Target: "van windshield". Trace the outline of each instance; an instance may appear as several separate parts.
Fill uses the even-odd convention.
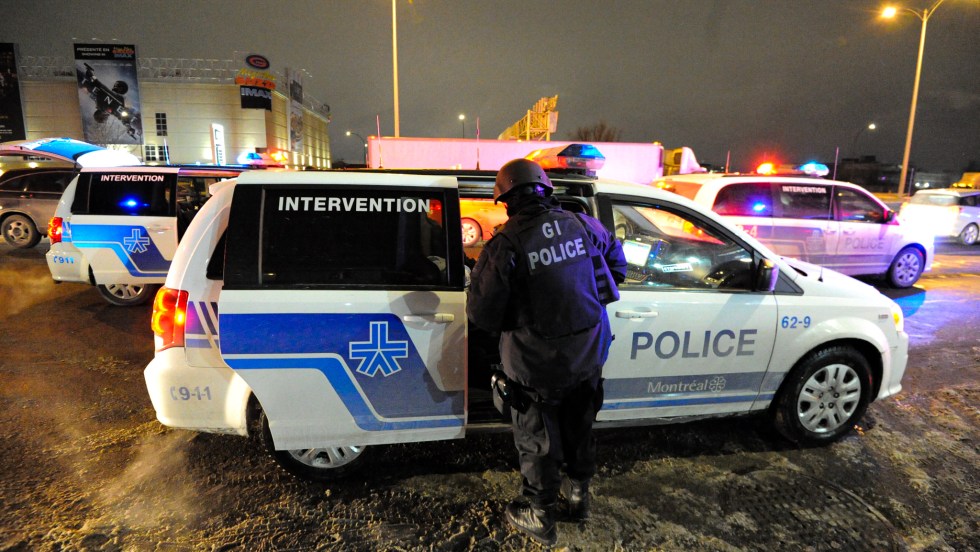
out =
[[[957,197],[952,195],[926,194],[920,193],[915,195],[911,198],[910,203],[915,204],[921,204],[943,206],[952,206],[957,205]]]

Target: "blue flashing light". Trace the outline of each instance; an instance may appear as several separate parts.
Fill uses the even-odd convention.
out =
[[[767,210],[767,205],[764,203],[760,202],[753,204],[752,210],[757,213],[759,213],[763,212]]]
[[[824,164],[816,162],[808,162],[798,167],[799,170],[806,174],[823,177],[829,174],[829,168]]]
[[[124,198],[119,204],[119,206],[125,209],[130,211],[138,209],[142,204],[135,198],[129,197],[131,198]]]

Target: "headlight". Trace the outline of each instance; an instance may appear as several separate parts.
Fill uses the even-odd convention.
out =
[[[891,306],[891,312],[893,321],[897,332],[901,332],[904,331],[904,317],[903,313],[901,309],[897,304],[893,302]]]

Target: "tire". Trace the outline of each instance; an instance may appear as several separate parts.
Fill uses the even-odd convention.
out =
[[[264,446],[281,468],[295,476],[306,480],[323,482],[337,480],[353,473],[363,466],[365,458],[369,449],[365,446],[344,446],[324,448],[285,450],[275,450],[273,441],[265,413],[260,415],[262,427],[261,435]]]
[[[890,285],[896,288],[908,288],[915,284],[923,272],[924,266],[924,256],[918,249],[912,246],[909,246],[902,249],[896,256],[892,262],[887,273],[887,278]]]
[[[868,363],[864,356],[854,349],[846,346],[833,346],[813,352],[800,361],[787,377],[774,404],[773,419],[776,430],[793,442],[804,444],[820,444],[832,442],[849,432],[865,412],[870,401],[872,382]]]
[[[957,238],[960,243],[967,246],[976,244],[980,235],[980,229],[976,223],[970,223],[960,233]]]
[[[159,286],[154,284],[147,284],[143,285],[133,284],[109,284],[105,285],[98,285],[97,288],[102,297],[111,304],[117,306],[137,306],[145,304],[153,299]]]
[[[39,242],[41,238],[40,233],[31,219],[22,215],[12,215],[5,219],[2,225],[2,234],[7,243],[14,247],[26,249],[35,247]]]
[[[477,244],[482,239],[483,233],[482,228],[478,222],[471,218],[463,218],[461,221],[462,238],[464,247],[469,247]]]

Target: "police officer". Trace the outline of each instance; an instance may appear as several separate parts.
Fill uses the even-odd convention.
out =
[[[564,211],[552,194],[553,186],[541,166],[527,159],[515,159],[498,170],[493,199],[506,204],[509,220],[486,245],[472,273],[467,309],[470,320],[484,330],[501,333],[499,347],[510,400],[513,432],[522,474],[524,499],[511,502],[506,508],[508,523],[546,546],[557,542],[556,517],[559,494],[564,494],[570,519],[584,520],[589,516],[589,482],[596,468],[592,423],[602,402],[601,371],[613,338],[604,305],[619,299],[616,284],[625,279],[626,263],[619,241],[595,218]]]

